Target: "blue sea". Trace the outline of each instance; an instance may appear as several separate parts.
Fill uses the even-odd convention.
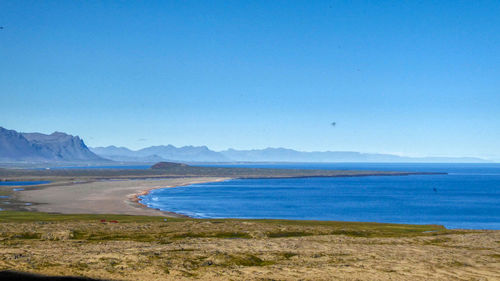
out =
[[[377,222],[419,224],[441,224],[448,228],[479,229],[500,229],[500,164],[372,164],[346,163],[322,164],[263,164],[241,165],[215,165],[231,167],[291,168],[304,169],[337,169],[407,171],[426,172],[443,172],[449,174],[441,175],[382,176],[359,177],[272,179],[248,179],[227,181],[153,190],[150,194],[141,197],[143,203],[152,208],[179,213],[198,218],[255,218],[344,221]]]
[[[50,181],[7,181],[5,182],[0,182],[0,186],[24,186],[37,185],[50,183]]]
[[[57,166],[53,167],[37,168],[32,169],[35,170],[44,170],[48,169],[57,170],[102,170],[107,169],[128,170],[143,170],[150,169],[152,165],[108,165],[106,166]]]

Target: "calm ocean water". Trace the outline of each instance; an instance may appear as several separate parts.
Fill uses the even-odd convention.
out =
[[[8,181],[4,182],[0,182],[0,186],[28,186],[33,185],[46,184],[51,182],[49,181]]]
[[[500,229],[500,164],[380,164],[336,163],[334,164],[287,164],[221,165],[222,166],[289,168],[306,168],[411,171],[438,172],[447,172],[447,175],[385,176],[369,177],[276,179],[258,179],[232,180],[224,182],[200,184],[181,187],[154,190],[148,195],[142,197],[142,202],[150,207],[180,213],[199,218],[268,218],[291,219],[382,222],[420,224],[441,224],[449,228],[484,229]]]

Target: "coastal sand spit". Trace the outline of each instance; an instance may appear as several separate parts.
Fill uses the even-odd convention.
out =
[[[22,191],[17,194],[19,200],[34,204],[25,208],[31,211],[70,214],[121,214],[134,215],[167,216],[175,217],[180,215],[148,208],[137,202],[137,196],[142,195],[153,189],[186,185],[200,183],[228,180],[230,178],[216,177],[184,177],[180,178],[157,179],[135,180],[108,180],[79,183],[70,183],[62,185],[56,185]]]

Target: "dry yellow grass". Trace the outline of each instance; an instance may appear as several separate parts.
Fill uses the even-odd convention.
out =
[[[166,221],[161,217],[151,217],[92,215],[51,215],[40,213],[4,212],[0,219],[0,270],[8,269],[54,275],[73,275],[118,280],[180,280],[187,279],[222,280],[467,280],[500,280],[500,231],[455,231],[436,226],[419,226],[364,223],[320,222],[270,220],[201,220],[174,218]],[[100,223],[101,218],[118,221],[118,223]]]

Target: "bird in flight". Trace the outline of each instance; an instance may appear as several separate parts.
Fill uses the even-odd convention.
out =
[[[336,126],[336,122],[332,122],[331,125],[331,126],[335,127]]]

